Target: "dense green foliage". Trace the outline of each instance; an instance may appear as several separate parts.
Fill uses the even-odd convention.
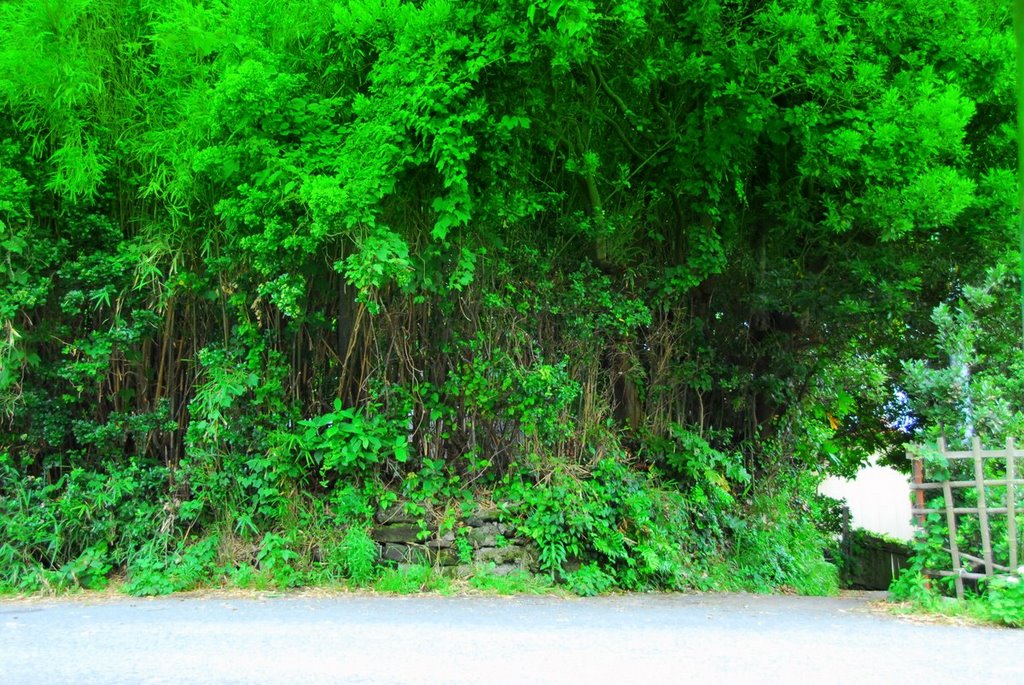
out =
[[[968,594],[963,602],[956,602],[941,594],[934,585],[929,585],[926,578],[917,570],[905,572],[891,585],[890,596],[896,601],[910,605],[913,609],[926,612],[968,618],[1016,628],[1024,628],[1024,566],[1016,572],[996,577],[989,581],[982,581],[984,594]]]
[[[499,501],[508,522],[537,543],[542,569],[584,594],[612,587],[792,586],[811,593],[835,583],[814,557],[822,542],[809,517],[815,473],[851,471],[870,450],[898,445],[896,389],[946,362],[928,343],[943,323],[928,316],[1009,257],[1014,228],[1012,35],[1007,7],[987,0],[825,1],[367,0],[21,0],[0,7],[0,588],[103,584],[111,571],[126,570],[131,592],[166,592],[215,578],[286,585],[342,576],[366,583],[375,573],[367,530],[375,508],[401,498],[442,524],[471,499]]]
[[[997,264],[977,286],[963,286],[957,296],[936,306],[932,313],[935,332],[930,358],[904,361],[904,381],[910,405],[926,420],[917,435],[919,444],[911,448],[921,459],[926,481],[974,481],[976,476],[973,460],[947,460],[936,444],[940,439],[953,449],[971,449],[975,436],[985,449],[1002,449],[1006,437],[1018,437],[1024,428],[1022,371],[1022,350],[1013,303],[1015,287],[1004,264]],[[933,577],[925,590],[923,573],[952,570],[948,521],[944,514],[932,513],[925,516],[923,532],[915,539],[911,578],[900,581],[896,593],[930,608],[941,606],[938,594],[953,595],[955,586],[953,577]],[[968,587],[983,615],[1008,624],[1019,624],[1024,603],[1019,604],[1014,614],[1013,603],[1020,600],[1011,559],[1009,517],[1001,513],[987,517],[994,563],[1011,570],[1011,576],[989,582],[984,580]],[[994,511],[1007,505],[1008,494],[1006,485],[990,485],[983,488],[952,488],[951,494],[955,507],[974,508],[983,503]],[[956,534],[958,550],[979,559],[985,557],[981,519],[974,514],[957,516]],[[1006,459],[986,459],[982,470],[985,480],[1001,480],[1007,477]],[[927,491],[926,506],[941,512],[947,505],[941,490]],[[1024,530],[1024,493],[1017,488],[1017,530]],[[962,559],[966,571],[983,573],[984,566]]]

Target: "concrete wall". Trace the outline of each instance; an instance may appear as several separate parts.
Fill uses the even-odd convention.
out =
[[[913,535],[909,481],[908,477],[889,467],[878,466],[873,456],[871,463],[860,471],[853,481],[831,477],[820,486],[819,492],[832,497],[846,499],[850,509],[852,520],[851,525],[901,540],[910,541]]]

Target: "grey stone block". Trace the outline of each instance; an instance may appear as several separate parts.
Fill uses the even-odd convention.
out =
[[[513,564],[521,568],[526,568],[528,564],[528,554],[524,548],[516,546],[508,546],[500,548],[494,547],[481,548],[474,553],[474,560],[479,563],[488,563],[492,562],[498,565]]]
[[[449,548],[453,546],[455,539],[455,533],[450,531],[442,536],[436,537],[429,539],[424,543],[427,547],[436,548]]]
[[[392,561],[402,563],[413,563],[412,558],[412,549],[408,545],[391,543],[386,543],[381,546],[381,560]]]
[[[497,536],[502,534],[499,528],[499,524],[491,523],[477,527],[471,528],[466,537],[474,548],[488,547],[494,547],[497,543]]]
[[[412,565],[453,566],[459,563],[458,556],[448,549],[431,549],[424,546],[395,543],[387,543],[382,546],[381,559],[398,563],[400,567]]]
[[[389,524],[375,527],[371,533],[371,537],[375,540],[380,542],[418,543],[420,529],[418,525],[406,524]]]
[[[486,510],[480,510],[473,515],[466,518],[465,521],[466,525],[473,527],[481,527],[487,524],[497,522],[500,517],[500,512],[496,509],[488,509]]]

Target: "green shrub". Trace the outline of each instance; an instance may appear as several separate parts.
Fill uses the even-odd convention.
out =
[[[1024,567],[1020,567],[1016,574],[995,578],[988,586],[984,599],[987,614],[990,619],[1003,624],[1019,628],[1024,628]]]
[[[919,604],[931,604],[935,598],[935,594],[928,586],[927,580],[922,574],[919,568],[908,568],[892,581],[889,588],[890,599],[899,602],[911,602]]]
[[[968,595],[963,602],[940,594],[941,587],[921,574],[919,562],[914,568],[905,570],[890,586],[890,600],[910,603],[911,610],[992,622],[1016,628],[1024,628],[1024,566],[1015,574],[997,577],[983,584],[982,593]]]
[[[354,526],[349,528],[338,549],[340,564],[348,578],[356,585],[364,585],[371,581],[376,574],[379,551],[378,545],[373,541],[365,527]]]
[[[760,494],[754,498],[748,517],[735,527],[731,561],[735,566],[741,586],[752,591],[767,592],[781,588],[790,588],[802,595],[831,595],[839,591],[838,568],[824,559],[824,551],[830,544],[823,533],[816,527],[810,515],[794,515],[793,509],[806,499],[800,498],[801,484],[789,484],[777,492]]]
[[[291,588],[301,586],[304,581],[303,575],[297,565],[302,561],[302,557],[292,548],[293,542],[289,536],[269,532],[264,535],[256,560],[259,570],[268,574],[278,588]]]
[[[523,570],[514,570],[504,576],[493,573],[495,566],[492,562],[475,571],[468,581],[470,586],[476,589],[501,595],[524,594],[542,594],[551,590],[554,586],[549,577],[542,575],[535,575]]]
[[[210,581],[215,572],[219,538],[214,534],[190,545],[180,541],[169,551],[167,539],[156,539],[131,560],[128,566],[128,580],[122,590],[128,594],[137,596],[162,595],[196,588]]]
[[[605,572],[597,563],[591,562],[582,565],[579,569],[566,575],[566,584],[571,591],[580,596],[594,596],[608,591],[614,587],[616,578]]]
[[[419,565],[405,566],[385,571],[373,584],[373,588],[379,592],[399,594],[412,594],[422,592],[448,592],[451,588],[451,581],[430,565]]]
[[[120,465],[108,463],[95,470],[73,468],[52,482],[36,476],[21,476],[6,457],[0,459],[0,591],[32,591],[78,587],[95,590],[104,587],[112,570],[124,566],[158,534],[161,525],[173,523],[162,505],[167,475],[165,468],[136,462]]]

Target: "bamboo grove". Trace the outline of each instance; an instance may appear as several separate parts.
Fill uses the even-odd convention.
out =
[[[751,582],[790,583],[798,552],[819,542],[798,524],[757,527],[790,513],[817,473],[851,470],[867,453],[907,439],[892,427],[903,360],[934,358],[932,309],[985,278],[1013,250],[1014,165],[1012,37],[1008,7],[986,0],[822,1],[372,0],[25,0],[0,5],[0,508],[0,575],[7,587],[100,583],[113,572],[164,578],[190,558],[211,578],[226,568],[323,568],[337,547],[343,576],[376,507],[398,498],[436,518],[473,499],[501,501],[508,520],[540,546],[542,569],[560,578],[574,559],[593,580],[634,588],[700,586],[718,559],[732,559]]]

